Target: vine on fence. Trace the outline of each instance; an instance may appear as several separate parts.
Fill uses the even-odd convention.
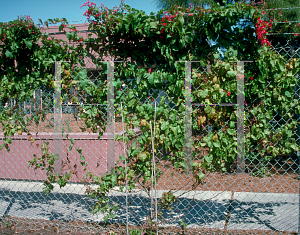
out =
[[[255,62],[245,66],[245,94],[247,109],[245,124],[247,130],[245,147],[247,159],[265,163],[280,154],[290,153],[299,149],[292,131],[296,128],[296,121],[292,117],[294,113],[299,114],[299,101],[293,99],[293,90],[297,80],[294,75],[299,72],[299,62],[295,58],[286,65],[282,56],[271,51],[264,32],[266,24],[260,20],[261,11],[242,3],[230,4],[226,7],[220,7],[217,3],[210,9],[173,7],[160,18],[152,13],[148,16],[142,11],[130,7],[124,3],[113,9],[87,2],[83,6],[89,7],[85,14],[90,23],[89,29],[94,31],[96,38],[83,39],[78,37],[76,27],[70,26],[71,31],[66,33],[68,41],[81,43],[76,48],[56,41],[47,34],[42,36],[40,29],[28,18],[0,25],[0,46],[1,78],[0,99],[5,103],[9,97],[22,101],[41,85],[53,86],[54,76],[48,61],[68,60],[72,62],[65,65],[62,81],[63,100],[68,98],[70,88],[76,84],[80,92],[89,94],[87,103],[104,103],[107,98],[107,64],[101,61],[104,56],[112,55],[115,60],[132,60],[115,67],[115,115],[121,114],[120,102],[127,104],[123,110],[126,126],[126,137],[117,136],[116,140],[126,141],[128,148],[126,156],[120,156],[115,168],[101,177],[87,171],[86,180],[99,186],[96,190],[88,189],[87,194],[98,201],[93,208],[93,212],[107,213],[104,220],[114,217],[118,204],[111,205],[107,195],[111,189],[118,185],[123,192],[125,181],[129,186],[130,193],[139,183],[148,194],[152,183],[151,144],[150,123],[156,114],[154,153],[163,161],[168,161],[181,172],[186,168],[184,158],[184,129],[185,93],[184,88],[185,64],[177,61],[199,61],[197,65],[204,68],[209,64],[211,68],[210,72],[204,73],[192,71],[193,102],[210,104],[215,103],[236,103],[236,88],[237,64],[230,61],[251,60]],[[194,146],[192,172],[197,184],[201,183],[207,172],[217,171],[225,172],[234,164],[236,155],[236,115],[233,108],[217,106],[205,106],[205,108],[193,110],[193,129],[197,135],[205,130],[204,125],[210,124],[214,131],[203,138],[194,139]],[[0,112],[0,121],[5,137],[1,148],[9,148],[11,137],[21,128],[23,132],[28,132],[20,111],[17,105],[12,109],[6,108]],[[55,156],[47,152],[47,144],[43,146],[43,154],[40,158],[36,156],[30,162],[31,167],[48,171],[49,176],[45,181],[46,193],[50,193],[56,179],[61,187],[65,186],[72,173],[67,173],[63,176],[55,175],[52,167]],[[81,111],[81,116],[86,121],[87,127],[91,127],[102,137],[106,123],[99,113],[106,110],[102,107],[90,106]],[[83,65],[79,57],[90,56],[95,65],[103,68],[101,85],[96,85],[90,82],[85,71],[79,68]],[[170,190],[160,201],[160,210],[170,209],[176,198]],[[158,90],[164,90],[167,95],[162,97],[155,112],[151,100],[158,98]],[[237,29],[230,26],[237,24],[244,17],[254,24]],[[268,124],[276,114],[279,123],[284,126],[275,129]],[[77,147],[80,157],[79,162],[87,169],[83,151]],[[199,149],[209,147],[209,154],[198,157]],[[56,19],[52,23],[61,21],[60,31],[64,31],[68,21]],[[155,168],[157,181],[162,173],[157,162]],[[140,127],[141,133],[137,138],[133,131],[134,127]],[[227,49],[223,56],[218,52],[219,46]],[[176,106],[171,110],[166,100],[173,102]],[[40,119],[37,113],[33,118],[38,125]],[[92,52],[99,53],[99,58],[91,57]],[[211,46],[208,40],[217,40],[216,44]],[[71,138],[70,152],[75,143]],[[102,126],[101,130],[93,128],[97,125]],[[263,46],[257,42],[261,37]],[[24,52],[27,60],[22,62]],[[147,220],[151,225],[153,218]],[[43,45],[37,43],[40,38]],[[81,42],[86,42],[85,49]],[[125,157],[127,165],[125,170]],[[43,24],[48,26],[48,21]]]

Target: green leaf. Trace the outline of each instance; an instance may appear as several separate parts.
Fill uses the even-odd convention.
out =
[[[285,71],[285,67],[283,63],[279,63],[279,67],[281,71]]]
[[[234,136],[236,135],[236,130],[228,128],[227,131],[228,134]]]
[[[150,28],[155,29],[157,28],[158,23],[156,22],[150,22]]]
[[[59,32],[62,31],[63,27],[64,27],[62,23],[59,27]]]
[[[297,145],[295,144],[291,144],[290,146],[294,151],[298,151],[299,149]]]
[[[168,126],[168,122],[162,122],[161,126],[161,130],[166,130]]]
[[[186,34],[185,39],[187,43],[191,43],[193,40],[193,38],[188,35],[187,36]]]
[[[289,91],[285,91],[285,96],[290,97],[291,97],[291,95]]]
[[[142,162],[146,161],[147,157],[148,159],[149,154],[145,152],[143,152],[139,154],[138,155],[137,159],[141,160]]]
[[[197,174],[197,176],[198,180],[202,180],[205,176],[205,174],[201,172]]]
[[[211,163],[213,159],[212,155],[210,154],[205,156],[204,155],[204,159],[209,163]]]
[[[128,174],[127,172],[127,177],[132,179],[134,176],[134,170],[129,170]]]
[[[200,96],[202,98],[206,98],[208,94],[208,90],[206,89],[204,90],[200,90],[198,93],[198,98]]]
[[[27,47],[31,50],[32,46],[32,41],[28,40],[25,39],[24,41]]]
[[[85,159],[83,155],[81,155],[79,159],[80,161],[84,161]]]
[[[109,218],[109,215],[105,215],[103,219],[105,223],[106,223]]]
[[[230,128],[232,129],[236,128],[236,122],[232,121],[230,121]]]
[[[82,152],[82,148],[78,148],[76,149],[79,154],[83,153]]]
[[[138,74],[137,77],[137,82],[136,80],[137,84],[140,84],[141,78],[142,77],[141,74]]]
[[[205,106],[204,110],[206,114],[210,114],[212,111],[212,107],[210,106]]]
[[[218,148],[220,147],[220,142],[221,141],[217,140],[213,142],[213,145]]]
[[[6,50],[5,55],[9,58],[13,58],[13,55],[10,51]]]
[[[236,75],[237,74],[233,71],[228,71],[226,75],[227,77],[232,78],[230,77],[235,77]]]
[[[144,182],[146,182],[151,178],[149,176],[144,176]]]
[[[231,113],[230,118],[230,120],[235,121],[236,121],[237,118],[236,117],[235,113]]]
[[[155,73],[150,73],[152,74],[148,75],[148,80],[151,85],[155,84],[154,83],[154,78],[153,74]]]
[[[79,78],[84,79],[88,78],[87,77],[87,70],[83,69],[85,70],[81,70],[78,74]]]

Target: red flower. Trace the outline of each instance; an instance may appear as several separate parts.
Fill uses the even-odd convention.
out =
[[[227,96],[230,96],[230,91],[228,91],[227,94]]]
[[[274,21],[270,21],[268,25],[268,22],[266,21],[262,21],[260,17],[258,17],[258,21],[255,27],[256,27],[257,34],[258,40],[259,38],[264,46],[266,44],[270,46],[271,45],[267,38],[266,39],[266,35],[267,31],[266,28],[269,24],[269,27],[272,28],[271,22],[272,22]]]
[[[251,77],[250,76],[250,80],[253,80],[255,78]]]
[[[153,69],[149,68],[148,73],[150,74],[152,70]]]
[[[79,39],[79,42],[83,41],[83,39]]]
[[[61,24],[63,25],[64,28],[65,26],[65,24]]]
[[[172,38],[173,37],[173,33],[171,33]]]
[[[31,29],[31,26],[28,27]]]
[[[163,26],[166,26],[166,23],[163,23]]]
[[[165,28],[163,28],[160,33],[161,35],[165,30]]]

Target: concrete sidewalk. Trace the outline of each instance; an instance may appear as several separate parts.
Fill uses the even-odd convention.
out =
[[[181,196],[185,191],[178,191],[174,194],[179,200],[175,202],[173,210],[163,212],[163,217],[165,221],[172,220],[172,223],[167,223],[163,226],[179,225],[181,219],[183,218],[188,227],[193,227],[226,229],[247,229],[251,230],[255,229],[279,231],[297,232],[299,219],[299,199],[298,194],[285,194],[241,192],[195,191],[191,191]],[[76,184],[69,184],[61,190],[56,183],[53,191],[49,196],[45,196],[43,192],[43,185],[39,182],[2,181],[0,183],[0,217],[9,215],[15,217],[37,219],[70,221],[71,220],[78,220],[94,222],[99,222],[103,221],[103,215],[93,215],[91,211],[96,199],[85,196],[85,186]],[[145,192],[137,191],[128,194],[129,210],[135,212],[130,214],[129,221],[134,224],[139,223],[139,219],[144,220],[148,214],[148,210],[151,202]],[[126,223],[125,197],[125,193],[118,192],[117,187],[115,191],[110,193],[109,197],[113,201],[121,205],[118,210],[114,223]],[[157,190],[157,196],[159,199],[166,190]]]

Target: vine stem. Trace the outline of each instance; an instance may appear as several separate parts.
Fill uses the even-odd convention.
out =
[[[155,100],[154,114],[154,118],[153,131],[152,133],[152,129],[151,120],[150,123],[151,136],[152,142],[152,181],[151,186],[152,190],[151,190],[153,193],[153,180],[154,182],[155,199],[155,204],[154,202],[155,207],[155,211],[156,227],[156,234],[158,234],[158,227],[157,222],[158,224],[157,217],[157,205],[156,182],[156,177],[155,164],[154,147],[155,131],[156,113],[156,102]],[[151,216],[152,218],[152,214],[151,212]],[[153,201],[153,196],[152,199]]]
[[[125,180],[126,196],[126,217],[127,221],[126,225],[127,235],[129,234],[129,230],[128,225],[129,221],[128,214],[128,193],[127,176],[127,163],[125,154],[126,154],[125,140],[124,135],[124,126],[123,111],[122,102],[121,105],[121,110],[122,120],[123,142],[124,150],[125,166]]]

